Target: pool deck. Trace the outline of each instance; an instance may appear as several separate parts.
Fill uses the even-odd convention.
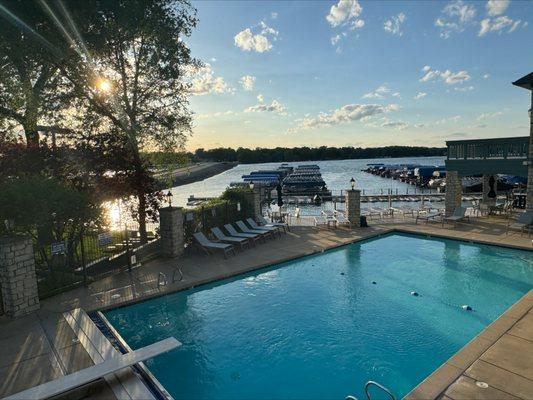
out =
[[[412,219],[380,220],[370,221],[371,227],[363,229],[319,229],[309,226],[297,226],[281,239],[271,240],[227,259],[217,256],[194,254],[175,260],[159,258],[129,272],[122,272],[41,302],[41,310],[34,315],[17,320],[0,319],[0,398],[91,365],[90,359],[60,314],[64,311],[79,307],[88,311],[109,309],[262,268],[276,263],[319,252],[359,240],[395,231],[423,234],[532,250],[532,239],[515,232],[506,236],[505,221],[497,218],[480,218],[472,221],[443,227],[440,223],[414,223]],[[533,290],[529,293],[412,391],[406,398],[413,399],[443,398],[456,400],[468,398],[484,399],[505,398],[533,399]],[[178,264],[183,274],[183,280],[158,286],[158,276],[162,271],[170,281]],[[114,398],[105,384],[89,392],[89,398]],[[490,386],[485,390],[476,385],[476,381],[486,382]]]

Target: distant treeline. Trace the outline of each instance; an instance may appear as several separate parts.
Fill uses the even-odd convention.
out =
[[[150,153],[146,154],[155,165],[168,164],[181,164],[188,162],[210,161],[227,162],[254,163],[277,162],[290,162],[349,159],[391,158],[406,157],[441,156],[446,155],[446,147],[433,147],[391,146],[370,148],[350,147],[329,147],[324,146],[315,148],[305,147],[285,148],[281,147],[273,148],[258,148],[254,149],[242,148],[234,149],[230,148],[198,149],[193,153]]]
[[[356,159],[410,157],[429,156],[442,156],[446,154],[446,148],[428,147],[391,146],[371,148],[337,147],[329,147],[324,146],[313,148],[307,147],[285,148],[280,147],[274,148],[258,148],[254,149],[240,148],[236,149],[228,148],[216,148],[208,150],[201,149],[197,149],[194,154],[196,159],[218,161],[237,161],[241,163],[288,162],[299,161],[338,160],[347,159]]]

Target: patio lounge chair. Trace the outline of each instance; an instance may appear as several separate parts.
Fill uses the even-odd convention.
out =
[[[218,250],[223,251],[225,258],[229,252],[233,252],[233,254],[237,254],[235,252],[234,246],[230,244],[214,242],[210,241],[202,232],[197,232],[193,234],[193,236],[198,244],[207,254],[211,254],[209,250]]]
[[[434,220],[439,217],[442,217],[443,214],[439,212],[434,212],[422,213],[418,212],[416,217],[415,220],[415,224],[417,224],[419,219],[421,220],[425,220],[427,224],[430,220]]]
[[[257,217],[259,223],[263,226],[272,226],[282,228],[286,233],[288,229],[289,231],[289,226],[287,223],[281,222],[273,222],[269,223],[262,215]]]
[[[509,222],[507,226],[507,230],[506,232],[508,235],[509,229],[513,229],[520,230],[521,234],[527,229],[528,231],[528,235],[530,234],[532,225],[533,225],[533,212],[529,211],[527,211],[522,213],[514,223]]]
[[[337,224],[351,225],[352,224],[351,221],[346,218],[345,214],[341,212],[337,211],[336,211],[333,218],[335,219]]]
[[[265,240],[263,235],[259,234],[255,234],[238,232],[233,225],[229,224],[225,224],[224,227],[229,234],[234,237],[246,238],[252,240],[255,246],[255,242],[262,239]]]
[[[265,237],[269,237],[274,238],[273,232],[266,230],[259,230],[251,229],[242,221],[236,221],[235,223],[240,230],[245,233],[248,233],[264,235]]]
[[[467,210],[465,207],[460,206],[460,207],[455,208],[453,214],[447,217],[443,217],[442,219],[442,223],[444,226],[445,222],[451,222],[456,223],[465,219],[469,220],[469,216],[465,214]]]
[[[402,207],[391,207],[390,209],[392,213],[393,218],[395,214],[399,214],[400,215],[404,218],[408,215],[415,217],[415,210],[414,208]]]
[[[314,226],[316,227],[325,226],[329,226],[327,218],[322,215],[318,216],[315,216],[314,219]]]
[[[229,236],[225,235],[218,227],[213,227],[215,228],[211,228],[211,231],[216,238],[221,242],[231,244],[239,244],[241,249],[244,249],[245,247],[250,245],[250,242],[248,238],[237,237]]]
[[[261,226],[256,223],[252,218],[247,218],[246,221],[251,228],[255,230],[264,230],[272,232],[281,235],[281,231],[279,227],[269,226]]]

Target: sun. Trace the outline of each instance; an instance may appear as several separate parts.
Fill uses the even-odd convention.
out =
[[[108,80],[104,79],[100,79],[97,84],[98,89],[103,92],[109,92],[111,89],[111,84]]]

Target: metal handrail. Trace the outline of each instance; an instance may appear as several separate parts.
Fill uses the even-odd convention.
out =
[[[180,277],[178,281],[181,282],[184,278],[183,274],[179,266],[176,266],[176,268],[173,273],[172,278],[172,283],[176,282],[176,273],[179,273]]]
[[[372,400],[369,391],[369,387],[373,385],[377,387],[385,392],[389,395],[392,400],[396,400],[395,396],[392,393],[389,389],[375,381],[368,381],[365,385],[365,393],[367,397],[368,400]]]

